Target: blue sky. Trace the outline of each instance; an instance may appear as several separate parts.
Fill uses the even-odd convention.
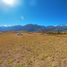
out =
[[[22,25],[29,24],[33,24],[46,25],[44,26],[49,25],[63,25],[67,24],[67,0],[23,0],[25,1],[21,0],[17,0],[21,2],[20,3],[16,5],[15,3],[14,6],[11,7],[11,5],[6,6],[6,4],[0,3],[0,25]]]

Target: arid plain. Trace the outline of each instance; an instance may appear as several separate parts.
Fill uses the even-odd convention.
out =
[[[5,33],[0,33],[0,67],[67,67],[67,35],[53,35],[38,33],[23,33],[18,35],[16,32],[3,32]]]

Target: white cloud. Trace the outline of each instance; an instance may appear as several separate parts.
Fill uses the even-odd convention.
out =
[[[0,25],[0,27],[9,27],[14,25]]]

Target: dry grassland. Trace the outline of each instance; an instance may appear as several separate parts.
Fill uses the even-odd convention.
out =
[[[3,32],[5,33],[0,33],[0,67],[67,67],[67,35],[50,35],[38,33],[23,33],[23,35],[17,35],[17,33],[13,32]]]

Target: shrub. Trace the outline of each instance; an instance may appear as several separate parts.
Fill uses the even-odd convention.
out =
[[[8,59],[8,64],[11,64],[15,61],[13,59]]]
[[[25,67],[25,64],[18,64],[18,67]]]
[[[56,64],[52,64],[51,67],[57,67]]]

